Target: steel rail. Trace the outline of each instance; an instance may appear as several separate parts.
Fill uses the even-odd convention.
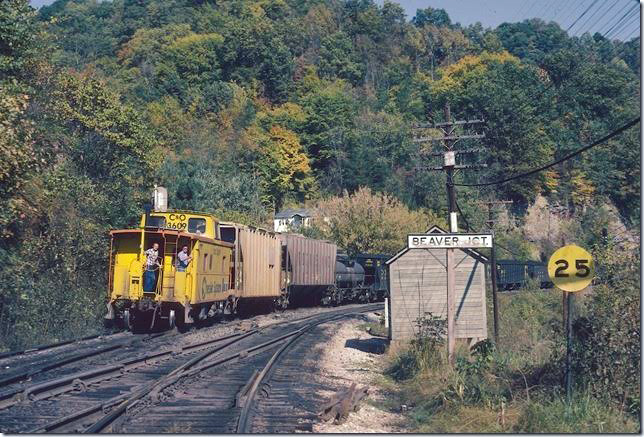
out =
[[[332,315],[323,320],[288,333],[241,351],[216,360],[204,362],[200,366],[196,366],[215,353],[249,336],[268,328],[300,322],[311,318],[320,317],[320,313],[296,319],[272,323],[246,333],[232,335],[184,347],[180,350],[185,351],[209,343],[217,342],[227,339],[234,338],[233,340],[193,358],[174,369],[169,373],[156,380],[140,386],[130,392],[116,396],[96,405],[64,417],[34,429],[31,433],[54,432],[60,428],[102,411],[112,410],[83,430],[84,433],[98,433],[118,419],[147,395],[157,396],[161,391],[185,377],[193,376],[213,367],[245,357],[267,347],[297,335],[301,335],[308,329],[336,318],[342,318],[348,315],[377,309],[383,304],[376,304],[358,311],[354,311],[358,308],[352,308],[350,313],[341,314],[344,310],[329,312],[323,315]],[[84,372],[86,377],[91,378],[104,371],[105,377],[100,379],[108,379],[115,369],[106,367],[89,372]],[[144,356],[122,364],[131,368],[134,361],[143,362],[148,361],[151,355],[147,354]],[[171,350],[151,354],[155,357],[175,352]],[[79,378],[70,382],[78,384]],[[66,378],[68,385],[70,378]],[[89,383],[96,382],[90,379]]]
[[[372,311],[374,308],[371,308],[351,313],[337,315],[317,322],[312,323],[302,328],[288,341],[275,352],[259,374],[254,373],[247,383],[247,394],[241,410],[237,426],[236,433],[247,434],[251,432],[249,420],[251,413],[252,406],[254,401],[257,390],[284,351],[293,346],[300,337],[312,329],[322,324],[365,312]]]
[[[128,338],[121,342],[99,348],[98,349],[62,358],[34,368],[32,364],[19,367],[17,371],[11,375],[0,379],[0,387],[12,384],[16,382],[25,380],[34,376],[66,365],[75,362],[96,356],[122,348],[127,347],[139,342],[148,341],[160,337],[169,336],[169,333],[162,333],[139,339],[132,339]]]
[[[74,373],[35,384],[0,395],[0,410],[27,400],[33,401],[45,399],[78,389],[84,389],[89,385],[123,374],[152,360],[167,356],[183,353],[208,346],[208,345],[241,336],[241,333],[226,336],[200,342],[177,348],[173,348],[145,354],[141,356],[129,359],[117,364],[100,367],[96,369]]]
[[[41,345],[26,349],[22,350],[5,352],[0,354],[0,359],[3,359],[19,355],[22,355],[34,352],[36,352],[63,346],[77,342],[89,340],[98,338],[104,336],[101,334],[92,335],[76,339],[72,339],[45,345]]]

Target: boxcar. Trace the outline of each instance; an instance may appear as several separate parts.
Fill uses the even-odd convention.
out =
[[[330,287],[334,287],[337,245],[325,241],[307,238],[298,234],[283,233],[278,235],[282,245],[283,288],[287,289],[290,302],[296,305],[315,305],[320,304],[322,297]]]

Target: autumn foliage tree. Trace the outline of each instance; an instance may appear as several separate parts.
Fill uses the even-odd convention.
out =
[[[280,210],[286,198],[290,196],[300,200],[308,198],[314,188],[314,179],[312,175],[308,157],[303,151],[298,137],[293,131],[277,126],[272,126],[262,148],[262,157],[259,164],[263,177],[263,184],[266,195],[266,201],[273,204],[275,210]]]
[[[365,253],[384,253],[393,254],[404,247],[407,234],[415,232],[425,232],[431,225],[440,224],[444,226],[444,222],[429,211],[411,211],[398,199],[388,194],[372,192],[368,187],[361,187],[353,194],[330,198],[319,202],[316,207],[316,214],[318,218],[315,225],[324,237],[336,242],[339,246],[350,254]]]

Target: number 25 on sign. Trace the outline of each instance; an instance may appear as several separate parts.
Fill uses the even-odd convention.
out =
[[[591,255],[584,249],[575,245],[567,245],[554,252],[549,261],[548,266],[548,273],[555,286],[563,291],[572,292],[580,291],[590,285],[594,275],[594,262]]]

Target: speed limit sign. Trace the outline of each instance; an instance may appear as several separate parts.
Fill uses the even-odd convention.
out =
[[[590,284],[594,276],[594,262],[590,253],[582,248],[575,245],[567,245],[554,252],[549,261],[548,266],[548,270],[549,276],[555,286],[564,291],[571,292],[581,291]]]

